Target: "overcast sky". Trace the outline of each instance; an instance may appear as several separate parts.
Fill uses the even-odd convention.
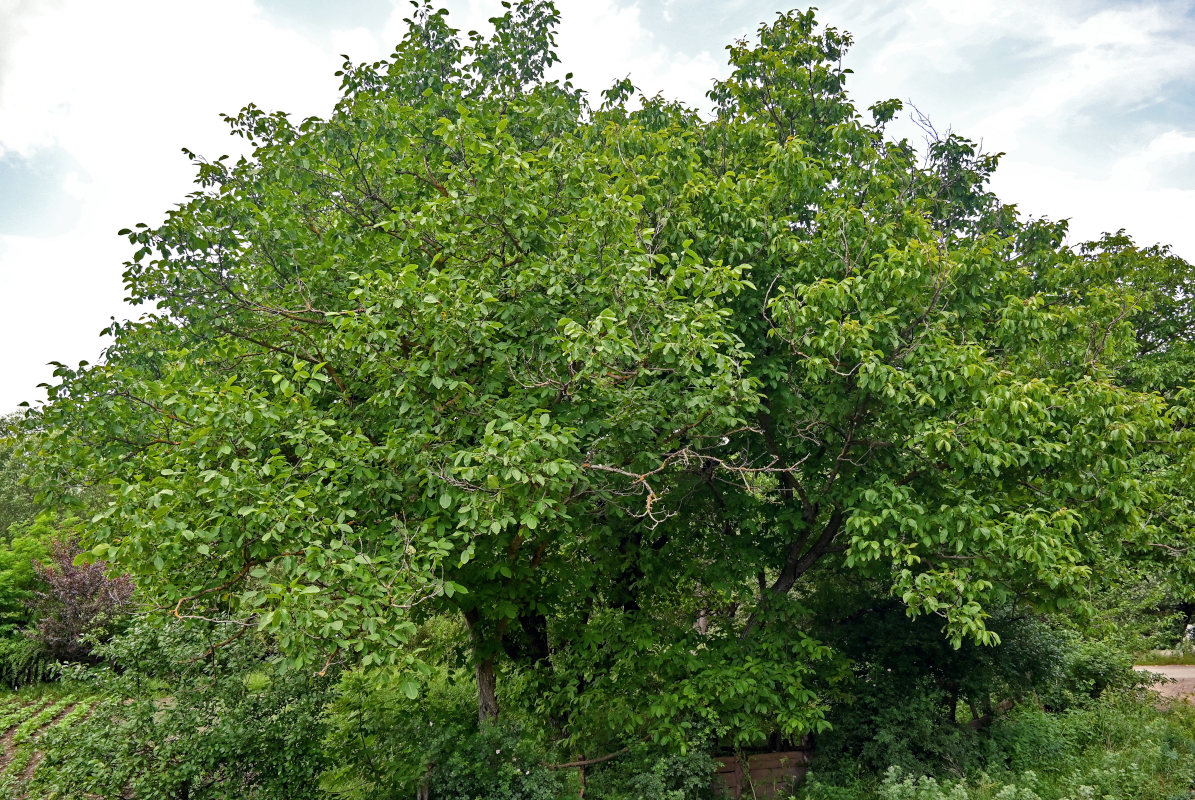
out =
[[[211,156],[241,151],[218,116],[250,102],[302,116],[325,114],[335,101],[341,52],[358,61],[383,58],[401,36],[407,0],[0,0],[0,413],[45,396],[35,385],[50,378],[49,361],[95,360],[104,343],[97,335],[112,316],[127,317],[120,277],[130,246],[114,232],[137,222],[155,223],[190,190],[193,172],[180,147]],[[1195,0],[1148,2],[1084,0],[825,0],[819,4],[822,22],[852,32],[856,42],[846,62],[856,72],[848,85],[860,108],[889,96],[912,102],[942,130],[949,128],[1007,154],[995,182],[998,193],[1030,215],[1072,219],[1072,242],[1124,227],[1142,243],[1165,242],[1189,260],[1195,258]],[[639,88],[703,105],[709,82],[726,73],[723,47],[781,10],[776,0],[559,0],[561,64],[593,95],[628,74]],[[486,19],[502,10],[497,0],[449,0],[456,27],[486,29]]]

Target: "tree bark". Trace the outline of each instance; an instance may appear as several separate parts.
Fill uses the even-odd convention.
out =
[[[499,716],[499,708],[496,693],[496,678],[494,668],[494,659],[492,657],[482,660],[477,660],[475,669],[478,692],[479,719],[482,724],[494,721]]]
[[[807,550],[802,553],[809,537],[809,531],[804,532],[797,541],[790,546],[784,567],[768,591],[764,593],[761,582],[761,605],[766,603],[769,595],[776,596],[788,593],[798,578],[810,569],[822,556],[831,551],[831,545],[845,521],[845,513],[840,509],[835,509],[823,528],[816,542]],[[743,631],[740,635],[741,640],[747,640],[759,625],[759,611],[757,610],[749,619]]]
[[[462,611],[471,638],[477,687],[479,719],[483,724],[495,720],[500,713],[496,695],[496,678],[494,663],[498,648],[486,646],[491,644],[483,634],[481,617],[476,608]]]

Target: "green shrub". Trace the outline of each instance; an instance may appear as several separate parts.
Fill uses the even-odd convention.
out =
[[[34,564],[47,558],[49,554],[49,543],[57,533],[57,518],[44,514],[34,520],[13,526],[7,535],[0,535],[0,631],[11,632],[28,624],[31,618],[27,603],[33,599],[37,578]]]
[[[1032,789],[1011,784],[996,784],[984,778],[974,785],[958,782],[940,782],[934,778],[926,776],[916,777],[905,774],[899,768],[893,767],[887,773],[878,793],[879,800],[1042,800]],[[1024,776],[1030,781],[1034,778],[1033,773]]]
[[[34,564],[48,557],[48,543],[56,533],[56,518],[44,514],[13,525],[6,535],[0,535],[0,686],[15,688],[54,679],[57,675],[56,662],[46,651],[43,645],[22,632],[35,620],[27,605],[34,599],[34,590],[38,582]]]
[[[1152,698],[1122,691],[1105,695],[1099,702],[1053,715],[1037,709],[1022,709],[992,728],[992,737],[996,750],[1004,755],[1003,773],[1013,775],[1032,770],[1038,779],[1032,788],[1047,799],[1078,797],[1083,786],[1092,787],[1097,798],[1106,795],[1145,800],[1170,800],[1178,790],[1195,788],[1195,710],[1183,704],[1164,711],[1154,707]]]
[[[939,624],[927,618],[909,619],[898,603],[869,594],[864,587],[843,587],[843,593],[825,601],[815,595],[813,602],[839,602],[847,621],[818,634],[853,662],[853,675],[832,698],[828,719],[833,728],[815,738],[823,775],[837,774],[834,781],[846,781],[853,775],[878,775],[894,765],[910,775],[963,776],[977,774],[999,759],[999,744],[994,743],[988,729],[1012,704],[1062,711],[1091,705],[1106,692],[1128,691],[1142,686],[1148,680],[1132,669],[1131,649],[1124,642],[1086,639],[1057,620],[1008,609],[994,613],[987,626],[1001,637],[999,645],[987,646],[966,642],[956,649],[943,638]]]
[[[551,800],[576,794],[581,773],[575,768],[553,768],[576,760],[579,755],[553,746],[551,727],[511,702],[498,722],[479,725],[472,672],[463,667],[442,667],[416,684],[411,674],[393,667],[344,672],[327,713],[326,755],[334,766],[325,773],[320,787],[343,800],[388,800],[395,797],[418,797],[421,791],[441,800]],[[699,800],[710,796],[713,762],[706,750],[693,750],[685,754],[662,755],[641,747],[586,769],[586,797],[595,800]]]
[[[0,685],[15,689],[24,686],[54,680],[60,675],[58,665],[38,642],[18,633],[0,638]]]
[[[1109,692],[1094,701],[1057,713],[1038,707],[1022,706],[995,722],[983,736],[987,742],[983,760],[978,758],[962,776],[940,769],[930,776],[893,766],[886,771],[882,780],[860,773],[848,775],[842,771],[824,770],[815,762],[815,773],[798,794],[804,800],[1069,800],[1174,800],[1193,797],[1195,786],[1195,709],[1185,704],[1162,710],[1155,707],[1151,698],[1134,692]]]
[[[1062,709],[1082,704],[1107,692],[1129,690],[1145,686],[1149,679],[1133,670],[1132,650],[1116,642],[1087,639],[1074,632],[1066,631],[1058,634],[1062,640],[1060,668],[1057,679],[1048,685],[1039,688],[1039,698],[1049,708]]]
[[[327,714],[327,746],[334,767],[323,776],[322,787],[345,800],[372,800],[400,796],[413,796],[429,780],[429,771],[443,759],[445,753],[477,732],[477,714],[471,677],[463,671],[442,672],[424,684],[418,695],[412,678],[390,667],[349,671],[342,675]]]
[[[695,749],[683,754],[662,755],[648,752],[635,752],[589,768],[586,796],[603,800],[699,800],[715,796],[712,791],[712,776],[715,764],[707,750]]]
[[[334,767],[325,774],[321,786],[331,794],[351,800],[385,800],[392,797],[415,796],[427,788],[433,797],[451,800],[495,799],[499,800],[552,800],[564,790],[570,775],[544,767],[550,760],[543,733],[523,723],[516,713],[506,714],[500,722],[483,726],[478,724],[475,689],[471,673],[463,669],[442,669],[423,681],[419,689],[410,675],[398,669],[380,668],[344,673],[327,716],[328,729],[327,750]]]
[[[556,800],[565,792],[572,777],[570,771],[550,769],[544,765],[548,754],[542,740],[516,721],[504,721],[497,724],[481,725],[476,733],[464,739],[443,756],[443,761],[435,766],[430,783],[433,797],[449,800]]]
[[[40,741],[47,754],[37,776],[42,789],[64,797],[155,798],[287,800],[318,795],[318,777],[326,766],[321,744],[324,733],[322,713],[330,681],[307,673],[277,671],[268,661],[262,644],[247,636],[206,657],[206,643],[217,641],[218,633],[178,624],[158,627],[142,623],[99,649],[116,668],[74,669],[76,677],[90,677],[103,696],[86,718],[76,720],[69,730],[60,727],[47,732]]]
[[[0,535],[0,686],[15,688],[58,678],[58,660],[87,660],[91,639],[111,633],[120,620],[117,613],[127,602],[133,587],[126,576],[109,579],[102,564],[77,566],[72,563],[79,550],[74,544],[83,525],[79,519],[47,512],[12,525],[6,535]]]

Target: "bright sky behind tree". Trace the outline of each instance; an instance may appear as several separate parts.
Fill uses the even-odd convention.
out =
[[[411,7],[405,0],[178,0],[0,0],[0,337],[5,345],[0,384],[0,414],[45,396],[35,385],[50,378],[49,361],[95,360],[105,343],[97,335],[110,319],[139,313],[122,303],[121,271],[131,248],[115,231],[138,222],[154,224],[191,189],[193,171],[180,147],[211,157],[243,151],[219,117],[250,102],[302,116],[327,114],[337,96],[341,52],[359,61],[383,59],[399,39]],[[1195,1],[1147,2],[1084,0],[826,0],[819,5],[822,22],[852,32],[856,43],[846,62],[856,72],[848,86],[859,108],[892,96],[913,104],[941,131],[952,129],[1006,155],[994,182],[997,193],[1029,215],[1071,219],[1073,243],[1122,226],[1141,243],[1166,242],[1187,259],[1195,259]],[[775,0],[559,0],[561,68],[593,96],[628,74],[639,89],[706,107],[704,94],[713,79],[726,73],[723,47],[782,10]],[[487,18],[501,11],[499,0],[444,0],[456,28],[488,30]],[[919,142],[923,133],[908,122],[891,130]]]

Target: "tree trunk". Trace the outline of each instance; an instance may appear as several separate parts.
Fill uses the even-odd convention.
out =
[[[496,695],[496,678],[494,663],[500,644],[496,648],[483,634],[481,617],[476,608],[462,611],[471,638],[478,696],[479,720],[483,723],[495,720],[500,713]]]
[[[478,694],[479,719],[482,724],[495,720],[499,714],[499,709],[496,694],[496,678],[494,668],[494,659],[491,657],[484,660],[476,660],[476,677]]]

